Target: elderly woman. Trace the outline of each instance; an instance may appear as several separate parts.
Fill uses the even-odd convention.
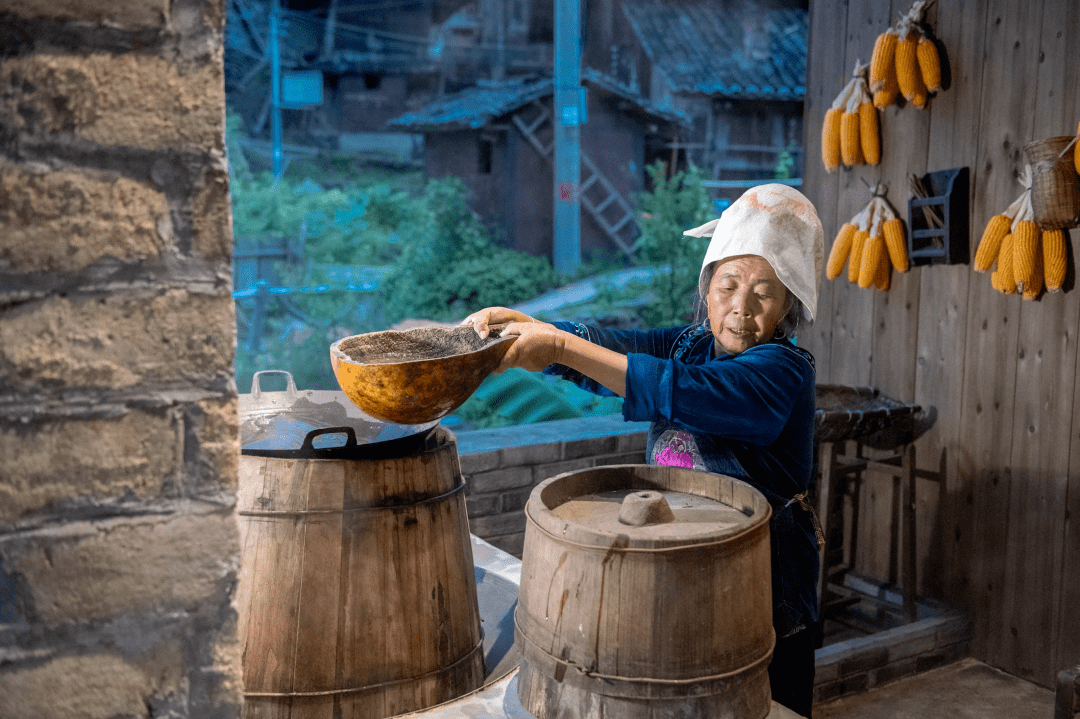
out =
[[[699,293],[708,317],[702,324],[645,331],[602,330],[575,323],[544,324],[506,308],[486,308],[465,319],[484,337],[491,326],[508,323],[501,334],[518,336],[499,370],[515,366],[558,374],[595,393],[624,396],[623,414],[627,421],[650,421],[646,461],[726,474],[747,482],[762,492],[771,504],[773,619],[777,641],[769,671],[774,699],[804,716],[810,717],[814,671],[814,626],[818,618],[816,590],[818,559],[814,518],[804,500],[812,479],[815,396],[815,371],[813,355],[790,342],[803,320],[813,321],[823,254],[822,228],[813,205],[797,190],[773,183],[749,190],[716,220],[684,234],[697,237],[712,235],[699,276]]]

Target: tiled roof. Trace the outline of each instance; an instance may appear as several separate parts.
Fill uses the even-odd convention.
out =
[[[697,93],[743,99],[779,99],[802,100],[805,91],[808,16],[803,10],[763,10],[758,12],[736,11],[722,7],[719,2],[691,2],[671,0],[625,0],[623,10],[649,60],[670,80],[676,93]]]
[[[448,131],[462,129],[476,129],[533,101],[552,94],[554,85],[551,77],[537,80],[479,84],[443,98],[417,111],[404,114],[387,122],[388,127],[416,131]],[[642,112],[662,120],[682,124],[687,122],[681,112],[659,108],[637,93],[595,70],[587,68],[581,73],[584,83],[631,101]]]

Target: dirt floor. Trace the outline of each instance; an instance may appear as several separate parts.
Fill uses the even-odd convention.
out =
[[[1054,715],[1054,695],[1052,691],[1007,674],[973,659],[966,660],[873,689],[863,694],[843,698],[815,706],[813,719],[1048,719]]]

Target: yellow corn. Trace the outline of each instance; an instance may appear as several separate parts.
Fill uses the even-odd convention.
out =
[[[850,254],[857,228],[850,223],[845,223],[837,234],[831,249],[826,270],[827,279],[834,280],[839,276]]]
[[[902,221],[898,218],[892,218],[882,223],[882,231],[884,236],[889,258],[893,267],[901,272],[906,272],[909,267],[909,263]]]
[[[1019,285],[1018,289],[1027,288],[1035,279],[1036,256],[1039,252],[1039,243],[1040,231],[1036,222],[1029,220],[1017,222],[1013,232],[1015,238],[1012,252],[1013,256],[1013,279]]]
[[[940,60],[935,43],[928,38],[924,37],[918,41],[916,53],[922,81],[929,92],[938,92],[941,88],[941,75]]]
[[[849,167],[864,162],[860,145],[859,124],[859,115],[855,113],[843,112],[841,116],[840,136],[841,142],[841,156],[845,165]]]
[[[913,30],[909,32],[905,39],[899,40],[896,49],[895,60],[897,79],[900,91],[908,101],[913,101],[920,87],[925,91],[917,61],[917,48],[919,33]]]
[[[997,260],[1003,239],[1010,232],[1011,221],[1006,215],[996,215],[988,222],[981,239],[973,263],[973,269],[977,272],[985,272],[990,269]]]
[[[878,271],[878,267],[885,253],[884,240],[880,234],[866,240],[858,277],[858,284],[860,288],[867,288],[873,285]]]
[[[862,261],[865,246],[869,238],[869,232],[864,230],[858,230],[853,239],[848,266],[848,280],[851,282],[858,282],[860,275],[860,268]]]
[[[877,289],[886,292],[890,289],[890,262],[884,253],[878,266],[878,270],[876,274],[874,283]]]
[[[880,138],[877,111],[872,103],[864,102],[859,105],[858,113],[859,121],[859,132],[862,154],[866,163],[873,165],[879,164],[881,156]]]
[[[1059,292],[1064,281],[1067,269],[1067,250],[1065,242],[1064,231],[1060,229],[1042,231],[1042,252],[1044,273],[1046,289],[1051,292]]]
[[[1016,294],[1016,282],[1013,270],[1013,257],[1014,259],[1013,247],[1015,239],[1015,235],[1011,232],[1002,239],[1000,252],[998,258],[998,268],[994,275],[998,276],[998,289],[1005,294]]]
[[[1024,300],[1035,300],[1041,292],[1043,288],[1044,278],[1044,272],[1042,252],[1036,252],[1033,276],[1029,283],[1025,284],[1022,295]]]
[[[842,108],[830,108],[826,113],[824,120],[822,132],[822,160],[827,171],[832,172],[838,169],[841,157],[841,122]]]
[[[869,88],[871,92],[877,93],[885,86],[887,76],[891,74],[895,75],[894,57],[898,38],[896,34],[891,31],[887,31],[878,36],[874,46],[871,63],[869,70]]]
[[[883,88],[875,92],[873,98],[874,106],[879,109],[883,109],[894,104],[899,88],[894,66],[891,72],[887,74]]]
[[[915,96],[910,100],[913,106],[920,109],[925,108],[927,103],[928,97],[925,87],[921,87],[916,90]]]
[[[1075,168],[1078,174],[1080,174],[1080,139],[1074,145],[1074,162]],[[1077,133],[1080,137],[1080,125],[1078,125],[1078,129]]]

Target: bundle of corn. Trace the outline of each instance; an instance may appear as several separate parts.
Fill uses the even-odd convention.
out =
[[[862,288],[868,288],[872,285],[883,291],[889,291],[892,268],[905,273],[909,267],[903,224],[889,204],[879,195],[875,195],[867,206],[849,222],[842,226],[833,243],[827,263],[826,274],[829,279],[836,279],[842,272],[844,265],[848,264],[848,280],[856,283]]]
[[[929,3],[925,0],[916,0],[909,11],[894,25],[881,34],[876,40],[870,67],[869,88],[873,95],[873,104],[881,110],[893,104],[899,92],[918,109],[925,107],[929,93],[941,90],[941,69],[939,55],[935,44],[920,27],[926,9]]]
[[[987,272],[997,261],[997,268],[991,275],[991,286],[1005,294],[1021,293],[1025,300],[1035,300],[1044,288],[1051,292],[1060,291],[1067,269],[1067,251],[1064,231],[1059,229],[1042,231],[1034,218],[1030,193],[1030,165],[1021,181],[1026,189],[1003,213],[993,216],[987,224],[979,244],[972,268],[977,272]]]
[[[1080,125],[1078,125],[1077,139],[1074,142],[1074,162],[1075,168],[1078,174],[1080,174]]]
[[[872,103],[865,77],[867,65],[856,63],[851,79],[826,113],[822,131],[822,158],[825,168],[830,172],[837,170],[841,161],[848,167],[858,164],[879,164],[881,156],[880,137],[877,112]]]

